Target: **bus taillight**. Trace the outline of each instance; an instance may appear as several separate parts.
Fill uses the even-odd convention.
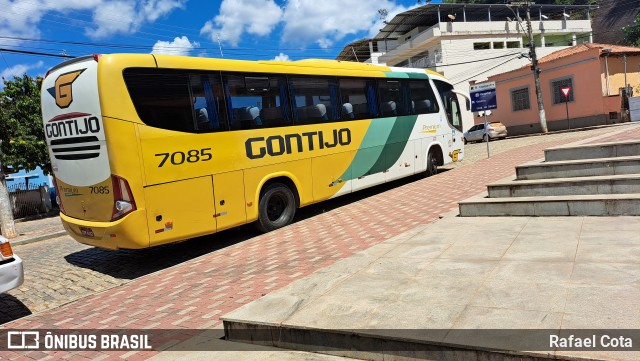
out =
[[[114,204],[112,216],[112,221],[116,220],[137,209],[134,198],[130,188],[126,179],[123,178],[116,175],[112,175],[112,179],[114,196]]]

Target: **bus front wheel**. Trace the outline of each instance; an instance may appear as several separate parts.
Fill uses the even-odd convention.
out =
[[[289,187],[281,183],[274,183],[269,185],[263,190],[259,203],[259,212],[257,225],[260,230],[264,232],[268,232],[285,226],[291,223],[295,215],[296,203],[294,194]]]

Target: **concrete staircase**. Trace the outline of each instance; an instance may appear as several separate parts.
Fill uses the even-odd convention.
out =
[[[545,149],[545,161],[532,162],[516,167],[516,179],[498,182],[488,185],[488,193],[484,196],[471,198],[459,203],[460,216],[635,216],[640,215],[640,140],[624,142],[592,144]]]

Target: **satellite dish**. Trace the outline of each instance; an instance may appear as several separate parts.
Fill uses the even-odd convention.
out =
[[[544,15],[541,15],[541,18],[546,20],[547,18],[548,20],[548,16]]]
[[[563,12],[562,16],[565,18],[569,18],[570,16],[570,15]]]
[[[456,18],[455,14],[448,14],[447,16],[451,21],[452,19],[452,21],[456,19]]]

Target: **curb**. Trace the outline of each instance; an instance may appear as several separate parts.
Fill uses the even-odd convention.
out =
[[[536,136],[543,136],[557,134],[577,132],[605,128],[611,128],[633,124],[635,122],[624,122],[620,123],[601,125],[597,125],[580,128],[566,129],[558,130],[554,131],[550,131],[547,133],[533,133],[516,135],[512,136],[508,136],[503,139],[511,139],[524,138]]]
[[[18,240],[15,241],[9,240],[12,246],[15,246],[28,244],[55,238],[66,235],[68,233],[64,230],[59,230],[61,231],[56,231],[54,232],[36,236],[34,237]]]

